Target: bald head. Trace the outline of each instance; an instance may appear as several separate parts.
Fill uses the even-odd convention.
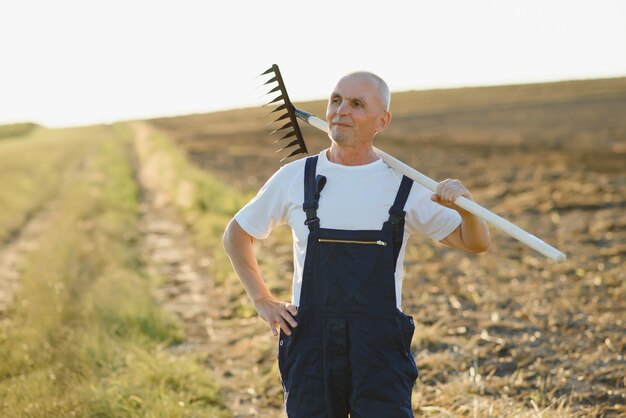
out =
[[[375,74],[370,72],[364,71],[356,71],[358,72],[353,72],[346,75],[341,79],[344,79],[349,77],[362,78],[367,79],[373,82],[377,87],[378,95],[378,99],[381,105],[384,110],[389,111],[390,107],[390,93],[389,88],[387,84],[382,78]]]

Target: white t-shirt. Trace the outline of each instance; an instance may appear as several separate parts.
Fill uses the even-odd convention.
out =
[[[366,165],[346,166],[329,162],[325,150],[319,154],[316,173],[327,177],[327,182],[321,193],[317,214],[322,228],[350,230],[364,230],[381,229],[389,217],[389,210],[393,203],[403,175],[389,167],[380,159]],[[294,264],[292,303],[298,307],[299,302],[309,229],[304,223],[306,217],[302,207],[304,199],[304,170],[306,157],[283,166],[271,177],[254,198],[235,215],[235,219],[246,232],[257,239],[265,239],[275,227],[286,224],[292,227]],[[406,210],[404,238],[397,262],[395,280],[397,308],[401,310],[401,298],[404,252],[409,235],[415,232],[426,234],[437,242],[446,237],[461,224],[460,215],[455,211],[430,201],[432,192],[414,182],[404,210]]]

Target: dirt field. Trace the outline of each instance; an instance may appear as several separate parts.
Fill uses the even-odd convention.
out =
[[[626,127],[626,78],[619,79],[516,86],[398,93],[392,97],[392,126],[376,140],[379,147],[435,179],[459,178],[471,189],[476,201],[565,252],[569,261],[557,265],[493,228],[493,249],[476,257],[452,251],[421,237],[413,237],[407,252],[403,309],[417,320],[412,347],[421,373],[414,391],[414,410],[424,415],[470,415],[618,416],[626,413]],[[262,115],[272,109],[249,109],[149,121],[175,140],[198,166],[216,174],[244,192],[256,190],[281,165]],[[291,249],[282,237],[261,243],[262,266],[279,271],[275,290],[283,295],[289,294]],[[267,345],[256,346],[254,337],[241,335],[251,341],[243,348],[260,362],[257,366],[276,378],[266,392],[255,395],[259,404],[273,406],[279,415],[281,399],[276,396],[279,383]],[[316,154],[329,143],[321,132],[302,126],[310,151]],[[310,102],[295,105],[323,117],[325,102]]]

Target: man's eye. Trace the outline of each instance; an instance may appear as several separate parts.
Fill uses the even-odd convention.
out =
[[[338,98],[333,98],[335,99],[331,99],[331,103],[335,104],[340,102],[340,99]]]
[[[361,107],[362,103],[361,105],[361,102],[355,101],[354,103],[353,101],[353,106],[356,107]]]

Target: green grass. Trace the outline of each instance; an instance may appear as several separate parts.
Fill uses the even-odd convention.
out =
[[[13,138],[0,141],[0,243],[7,240],[29,217],[57,193],[67,179],[83,169],[86,156],[94,146],[88,130],[82,129],[45,130],[41,128],[24,138]]]
[[[129,142],[124,130],[95,127],[81,131],[91,151],[83,162],[82,173],[67,180],[48,231],[26,261],[21,280],[21,288],[10,314],[10,320],[0,328],[0,416],[50,417],[89,416],[96,417],[229,416],[221,404],[210,375],[197,358],[175,357],[166,350],[167,346],[180,340],[181,334],[172,320],[159,310],[151,296],[151,282],[144,276],[138,246],[138,191],[128,157]],[[22,148],[36,159],[41,147]]]
[[[29,122],[19,123],[4,125],[0,125],[0,139],[14,137],[19,137],[24,136],[28,134],[32,131],[39,127],[37,126],[39,125]]]

